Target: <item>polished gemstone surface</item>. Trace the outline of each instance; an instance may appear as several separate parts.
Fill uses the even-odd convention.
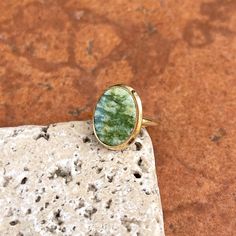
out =
[[[116,146],[121,144],[128,140],[135,126],[136,118],[136,109],[135,102],[132,95],[130,93],[126,88],[119,86],[113,86],[104,92],[104,93],[99,100],[97,104],[95,109],[94,120],[94,125],[97,136],[101,142],[110,146]]]

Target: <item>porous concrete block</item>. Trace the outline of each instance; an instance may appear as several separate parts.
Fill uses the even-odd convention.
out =
[[[114,151],[108,150],[100,145],[95,138],[90,121],[81,121],[55,124],[47,127],[37,126],[25,126],[13,128],[0,128],[0,235],[22,235],[26,236],[33,235],[90,235],[94,236],[102,235],[106,236],[119,235],[159,236],[164,235],[162,210],[156,176],[155,165],[152,143],[147,131],[143,129],[136,142],[124,151]]]

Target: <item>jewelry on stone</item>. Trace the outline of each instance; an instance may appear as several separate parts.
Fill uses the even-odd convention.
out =
[[[107,88],[103,93],[99,99],[94,109],[93,118],[93,127],[94,133],[99,142],[107,148],[113,150],[122,150],[128,147],[135,139],[140,132],[141,128],[144,127],[157,125],[157,123],[149,119],[143,118],[142,109],[142,105],[141,100],[137,93],[134,89],[129,86],[121,84],[117,84]]]

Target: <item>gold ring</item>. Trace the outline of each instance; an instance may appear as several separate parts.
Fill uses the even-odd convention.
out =
[[[109,149],[114,150],[122,150],[128,147],[135,139],[140,132],[141,127],[153,126],[158,124],[156,122],[151,120],[152,119],[143,118],[142,105],[141,100],[137,93],[134,89],[129,86],[121,84],[117,84],[109,87],[105,90],[98,100],[94,109],[93,116],[93,130],[96,137],[99,142],[104,146]]]

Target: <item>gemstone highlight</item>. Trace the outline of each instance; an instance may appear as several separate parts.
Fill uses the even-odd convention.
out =
[[[136,106],[135,101],[132,95],[129,90],[124,87],[120,86],[114,86],[107,89],[104,93],[100,98],[96,106],[94,116],[94,126],[96,134],[100,141],[105,144],[111,146],[116,146],[121,144],[127,141],[131,135],[136,123]]]

